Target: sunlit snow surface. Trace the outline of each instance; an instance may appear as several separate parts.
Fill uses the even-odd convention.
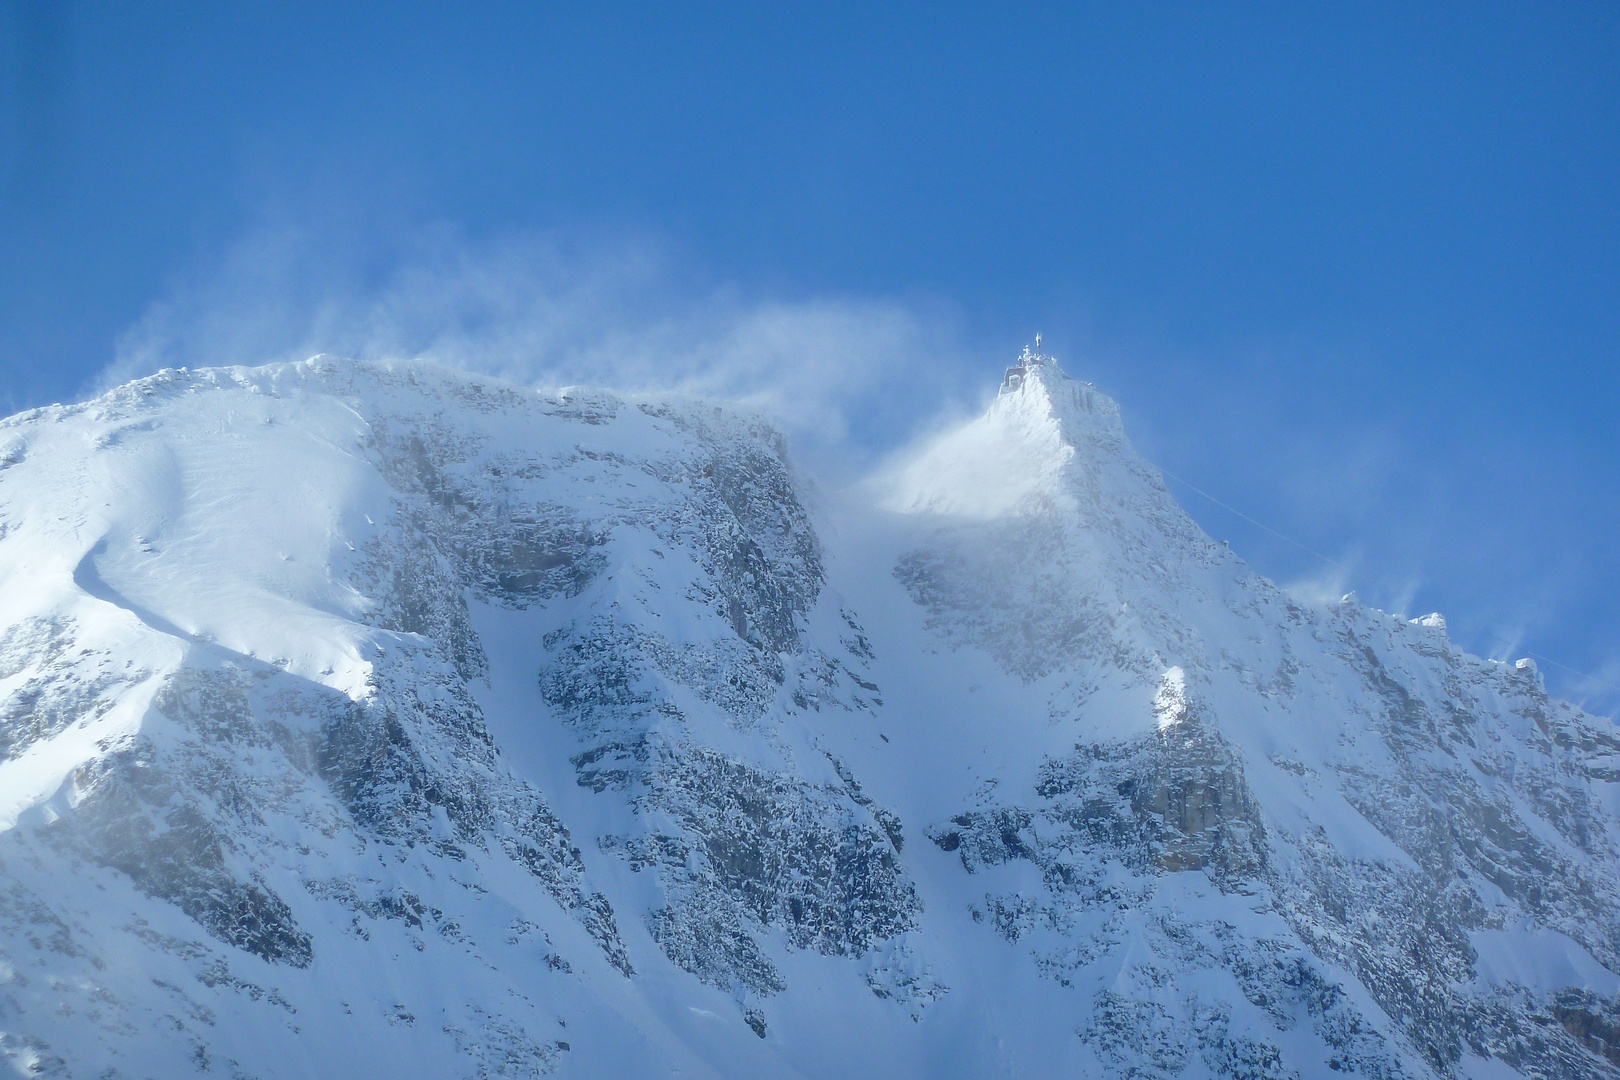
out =
[[[1127,442],[1113,401],[1026,353],[988,412],[854,491],[815,492],[766,423],[694,400],[528,391],[423,366],[336,362],[159,374],[94,401],[0,420],[0,1059],[22,1076],[1414,1077],[1620,1075],[1620,733],[1543,693],[1534,670],[1463,655],[1435,617],[1410,623],[1347,601],[1325,610],[1290,599],[1197,529]]]

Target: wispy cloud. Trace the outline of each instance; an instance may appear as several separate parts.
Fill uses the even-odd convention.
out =
[[[1620,654],[1609,657],[1592,672],[1580,673],[1573,677],[1571,693],[1572,698],[1584,708],[1599,714],[1620,715]]]
[[[974,385],[977,371],[949,305],[931,299],[756,295],[733,283],[693,281],[664,243],[633,236],[591,241],[540,233],[477,242],[448,227],[421,229],[381,254],[336,242],[306,229],[263,227],[216,260],[177,280],[122,337],[100,383],[111,385],[165,367],[261,363],[327,353],[366,359],[423,358],[532,385],[596,384],[627,391],[669,389],[732,401],[768,413],[811,455],[867,458],[890,448]]]
[[[1351,566],[1347,565],[1322,566],[1317,573],[1296,578],[1283,583],[1281,587],[1298,601],[1317,606],[1327,606],[1338,602],[1341,598],[1354,591],[1354,576]]]

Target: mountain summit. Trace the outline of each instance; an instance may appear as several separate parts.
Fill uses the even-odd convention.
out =
[[[1465,655],[1436,616],[1410,622],[1348,601],[1324,609],[1291,599],[1198,529],[1128,442],[1114,401],[1027,349],[984,414],[929,444],[859,496],[816,498],[767,422],[698,400],[579,389],[540,393],[422,365],[339,361],[161,373],[85,403],[0,420],[0,1051],[20,1075],[290,1077],[697,1076],[720,1077],[1620,1077],[1620,732],[1546,695],[1534,669]]]
[[[932,443],[893,478],[893,489],[883,501],[894,510],[987,519],[1073,501],[1077,487],[1104,464],[1134,458],[1119,419],[1118,406],[1090,384],[1069,378],[1052,358],[1026,350],[1014,366],[1008,368],[998,394],[985,414]]]

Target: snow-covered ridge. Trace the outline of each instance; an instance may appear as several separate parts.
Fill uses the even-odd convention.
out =
[[[1462,654],[1437,618],[1406,622],[1348,601],[1327,610],[1297,604],[1196,528],[1126,438],[1115,402],[1026,349],[984,416],[933,442],[885,479],[879,509],[853,495],[812,502],[780,436],[764,421],[699,401],[576,389],[541,393],[422,365],[339,361],[156,374],[94,400],[0,420],[0,1051],[22,1075],[704,1076],[1617,1076],[1620,1055],[1620,733],[1546,696],[1534,671]]]

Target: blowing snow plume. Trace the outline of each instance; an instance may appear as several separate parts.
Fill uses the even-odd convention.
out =
[[[940,301],[751,295],[731,284],[704,281],[657,241],[630,237],[606,241],[556,235],[508,236],[478,243],[447,227],[414,231],[379,252],[358,241],[338,242],[292,227],[263,228],[235,246],[218,265],[208,265],[180,282],[124,335],[100,389],[161,368],[300,360],[319,353],[368,360],[423,359],[532,386],[597,385],[632,391],[679,391],[765,412],[824,466],[843,472],[862,468],[967,392],[965,350],[953,316]]]

